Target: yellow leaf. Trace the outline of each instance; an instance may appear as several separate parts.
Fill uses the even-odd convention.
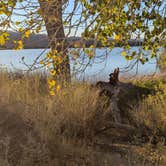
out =
[[[94,45],[90,45],[90,48],[94,48]]]
[[[40,64],[43,65],[44,63],[44,61],[40,61]]]
[[[54,54],[57,55],[58,54],[58,50],[54,50]]]
[[[36,33],[39,33],[41,29],[41,27],[39,25],[36,29]],[[31,23],[31,25],[32,25],[32,24]]]
[[[57,85],[56,89],[58,93],[60,91],[61,87],[60,85]]]
[[[55,92],[52,90],[49,92],[51,96],[55,96]]]
[[[52,56],[50,52],[49,51],[46,55],[47,58],[51,58],[51,56]]]
[[[122,38],[118,35],[115,35],[114,39],[118,41]]]
[[[1,32],[0,39],[0,44],[1,46],[5,45],[6,41],[9,40],[8,35],[9,37],[9,33],[5,32],[3,32],[2,34]]]
[[[20,22],[16,21],[15,23],[16,25],[20,25]]]
[[[126,56],[126,52],[124,51],[122,52],[121,53],[122,56]]]
[[[23,28],[19,28],[18,31],[21,32],[23,31]]]
[[[50,75],[53,76],[57,75],[56,74],[56,72],[57,71],[54,70],[50,71]]]
[[[29,38],[31,32],[29,31],[31,30],[26,30],[24,34],[24,37]]]
[[[22,40],[18,40],[20,41],[14,41],[15,44],[17,44],[16,48],[14,49],[18,50],[23,49],[23,44]]]
[[[63,62],[62,58],[58,56],[57,59],[57,63],[60,64]]]
[[[4,32],[3,35],[4,37],[8,37],[9,35],[9,33],[8,32]]]
[[[1,35],[0,38],[0,45],[2,46],[6,43],[5,38],[5,37]]]
[[[23,44],[22,40],[19,40],[18,43],[18,47],[16,48],[20,49],[23,49]]]
[[[131,56],[125,56],[126,60],[132,60],[134,58]]]
[[[48,79],[48,83],[49,87],[50,88],[54,87],[56,83],[55,80],[52,80]]]

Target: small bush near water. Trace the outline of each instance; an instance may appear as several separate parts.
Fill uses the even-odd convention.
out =
[[[151,132],[152,135],[156,137],[159,136],[158,140],[159,139],[166,139],[166,79],[161,79],[159,80],[152,80],[153,84],[150,85],[150,83],[148,86],[153,86],[156,92],[155,95],[149,95],[145,100],[140,103],[139,107],[137,107],[134,111],[136,119],[136,121],[139,125],[146,126]],[[145,82],[145,86],[147,86]]]
[[[159,67],[161,72],[165,72],[166,70],[166,50],[163,50],[160,54],[158,62]]]
[[[135,80],[133,84],[144,87],[149,87],[155,90],[156,94],[151,94],[138,102],[136,109],[132,104],[132,110],[126,110],[133,119],[130,125],[136,127],[135,131],[131,133],[130,140],[126,140],[120,139],[126,131],[119,131],[111,129],[103,133],[95,132],[104,127],[111,119],[110,112],[107,112],[107,98],[103,97],[99,98],[98,91],[87,83],[74,83],[58,92],[55,97],[49,96],[45,76],[38,74],[26,75],[19,77],[14,77],[9,73],[1,71],[0,76],[0,165],[4,166],[11,165],[18,165],[22,166],[31,165],[47,165],[51,166],[58,165],[115,165],[119,164],[128,165],[151,165],[153,164],[164,165],[166,150],[165,146],[166,132],[166,79],[158,77],[154,79],[141,81]]]

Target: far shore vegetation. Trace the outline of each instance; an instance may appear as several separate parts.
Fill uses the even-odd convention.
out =
[[[48,45],[48,38],[46,34],[31,34],[29,38],[24,40],[24,49],[36,49],[49,48]],[[67,37],[66,40],[69,46],[69,48],[75,48],[75,45],[77,45],[76,49],[77,48],[83,48],[84,45],[87,49],[88,48],[95,43],[95,39],[88,39],[86,40],[81,37]],[[0,46],[0,50],[12,49],[14,48],[14,44],[13,41],[18,40],[21,38],[21,33],[18,33],[10,31],[9,34],[9,39],[7,43],[3,46]],[[111,42],[115,42],[115,40],[113,39],[111,39],[107,41],[107,46],[102,44],[100,41],[98,41],[96,47],[98,48],[105,47],[109,47],[111,44]],[[131,46],[141,46],[142,44],[142,40],[129,40],[128,43]],[[117,43],[116,46],[117,47],[121,46],[121,44],[119,43]]]

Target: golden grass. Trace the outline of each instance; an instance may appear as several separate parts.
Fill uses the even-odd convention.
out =
[[[139,129],[142,129],[142,131],[143,133],[148,135],[151,140],[150,136],[151,137],[155,137],[156,141],[161,141],[163,140],[165,144],[166,142],[166,98],[166,79],[162,78],[163,79],[160,78],[156,79],[155,77],[155,79],[151,81],[147,81],[142,84],[143,85],[144,83],[144,86],[149,86],[154,88],[156,92],[154,95],[148,95],[148,97],[143,100],[139,105],[139,107],[135,108],[134,111],[135,123],[137,123]],[[146,129],[144,128],[148,129],[148,131],[143,129]],[[148,133],[145,132],[147,131]]]
[[[98,91],[87,83],[74,83],[63,89],[53,97],[49,96],[45,76],[38,73],[29,75],[25,75],[22,77],[13,77],[12,74],[5,71],[0,71],[0,123],[3,123],[0,127],[0,134],[4,135],[4,137],[0,136],[0,148],[3,144],[3,151],[6,156],[1,159],[0,156],[0,163],[4,163],[8,165],[15,162],[13,161],[18,157],[9,157],[12,145],[10,140],[15,139],[14,144],[21,144],[22,153],[16,153],[16,156],[21,154],[20,160],[14,161],[19,165],[33,165],[35,162],[39,165],[62,165],[67,163],[69,165],[82,165],[88,163],[91,165],[103,164],[108,165],[113,162],[116,163],[126,163],[130,164],[135,160],[143,162],[137,155],[129,155],[127,159],[119,157],[119,153],[108,153],[107,150],[97,150],[93,144],[96,139],[96,130],[102,128],[108,119],[109,112],[106,111],[107,97],[99,98]],[[165,143],[166,135],[166,90],[165,79],[157,79],[155,80],[148,80],[143,82],[135,81],[134,83],[140,86],[149,87],[156,90],[156,94],[150,95],[142,101],[138,101],[139,106],[131,111],[131,115],[135,121],[132,125],[138,127],[133,136],[133,143],[141,143],[140,138],[145,132],[147,141],[150,142],[155,135],[159,141],[158,147],[163,154],[166,154],[163,144]],[[11,123],[12,117],[15,117],[12,126],[8,125],[5,129],[10,131],[4,131],[3,120],[5,125]],[[21,135],[26,135],[27,140],[21,139]],[[10,136],[14,133],[18,133],[22,133],[19,135]],[[148,151],[143,151],[143,154],[149,155]],[[160,154],[156,160],[154,161],[159,162]],[[7,112],[7,116],[5,115],[5,111]],[[96,159],[96,157],[100,159],[100,161]],[[108,135],[103,137],[109,137]]]
[[[161,72],[165,72],[166,70],[166,49],[164,49],[161,53],[159,59],[158,64],[161,71]]]

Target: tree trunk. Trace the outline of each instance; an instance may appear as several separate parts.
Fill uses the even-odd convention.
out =
[[[53,53],[56,49],[58,52],[58,56],[61,56],[62,60],[62,63],[58,64],[53,60],[53,64],[54,68],[56,71],[56,79],[64,83],[65,82],[70,82],[70,69],[69,58],[67,54],[67,43],[66,43],[64,30],[62,18],[62,0],[48,0],[50,1],[43,0],[39,0],[40,7],[41,9],[41,13],[45,23],[46,29],[48,34],[49,44],[51,50]]]

